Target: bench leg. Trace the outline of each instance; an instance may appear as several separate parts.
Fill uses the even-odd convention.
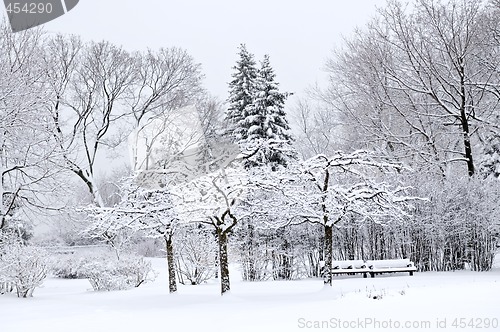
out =
[[[413,271],[410,271],[409,274],[411,276],[413,276]]]
[[[375,276],[375,273],[374,272],[370,272],[371,279],[372,278],[376,277]]]
[[[367,273],[365,273],[367,272],[363,273],[363,278],[367,278]]]

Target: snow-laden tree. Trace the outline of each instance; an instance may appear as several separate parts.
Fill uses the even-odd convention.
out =
[[[254,107],[254,101],[256,85],[257,73],[256,63],[254,59],[254,55],[248,52],[246,47],[243,43],[239,48],[239,58],[236,64],[233,68],[234,72],[232,75],[233,79],[229,84],[229,99],[228,97],[229,106],[225,116],[225,121],[227,125],[225,132],[234,142],[238,142],[244,140],[248,137],[248,126],[244,123],[245,119],[248,115],[254,112],[250,110]]]
[[[215,230],[218,247],[218,252],[221,286],[221,294],[223,295],[230,290],[228,244],[228,238],[231,232],[240,219],[244,217],[244,212],[239,208],[244,196],[248,189],[248,178],[247,173],[242,166],[233,164],[232,167],[222,168],[216,171],[194,179],[187,183],[177,186],[173,190],[173,196],[176,208],[179,214],[180,219],[184,222],[200,222],[211,226]]]
[[[113,149],[129,137],[132,158],[137,158],[138,141],[145,135],[143,131],[150,131],[154,121],[161,117],[166,122],[172,112],[195,101],[202,92],[200,67],[184,50],[176,48],[161,49],[157,51],[150,50],[142,53],[130,53],[115,45],[108,42],[92,43],[84,43],[77,37],[56,36],[49,41],[44,56],[47,75],[51,84],[52,102],[51,109],[57,140],[65,159],[65,166],[85,184],[94,203],[99,206],[104,206],[106,198],[101,195],[96,178],[96,161],[103,151]],[[134,170],[145,169],[137,159],[131,164]],[[149,147],[156,143],[156,136],[149,135]]]
[[[283,93],[279,91],[279,84],[275,81],[276,75],[272,67],[271,67],[269,55],[265,55],[258,73],[256,90],[256,94],[254,102],[258,114],[260,113],[265,115],[264,121],[261,125],[264,133],[264,137],[277,140],[290,142],[292,141],[292,137],[290,133],[290,129],[284,108],[286,99],[291,93]]]
[[[178,223],[178,219],[170,192],[156,189],[147,189],[133,180],[129,180],[122,188],[122,201],[115,206],[111,207],[95,207],[91,208],[92,223],[86,230],[86,234],[92,238],[103,239],[115,247],[119,237],[126,236],[128,232],[141,234],[147,237],[160,238],[164,239],[169,277],[169,290],[172,294],[177,291],[173,237],[174,231]]]
[[[246,138],[238,142],[243,145],[257,141],[273,141],[280,142],[285,145],[291,145],[293,141],[285,110],[285,101],[290,94],[279,92],[279,85],[275,80],[276,76],[270,62],[269,56],[265,55],[255,81],[255,89],[251,108],[250,106],[241,124],[242,130],[246,130]],[[264,164],[279,165],[286,165],[287,156],[283,154],[291,151],[290,147],[287,152],[276,149],[260,150],[258,158],[253,158],[248,166],[256,166]]]
[[[392,185],[384,181],[377,181],[377,177],[385,173],[403,170],[401,165],[380,160],[366,151],[356,151],[352,153],[338,152],[329,157],[322,155],[318,155],[303,162],[301,178],[308,184],[295,200],[305,202],[305,207],[299,217],[314,223],[320,224],[324,229],[324,246],[326,275],[325,283],[332,285],[332,270],[333,234],[335,226],[352,215],[363,220],[375,220],[389,216],[398,217],[407,215],[406,208],[409,200],[416,199],[405,195],[406,188]]]
[[[229,99],[230,105],[226,113],[225,120],[227,125],[226,132],[233,142],[237,143],[245,149],[247,145],[254,145],[259,142],[264,143],[271,140],[285,144],[291,145],[293,140],[284,107],[286,99],[291,94],[279,92],[279,84],[275,81],[276,76],[270,62],[269,56],[265,55],[260,68],[256,70],[256,65],[253,55],[248,52],[245,45],[240,45],[240,58],[234,68],[233,80],[230,84]],[[250,167],[266,164],[286,165],[286,158],[283,151],[273,149],[264,151],[261,146],[260,154],[248,161]]]
[[[259,70],[255,70],[255,62],[243,44],[240,49],[240,58],[235,69],[234,79],[230,85],[230,106],[225,119],[230,128],[231,138],[243,150],[252,150],[256,152],[244,161],[247,169],[258,167],[271,167],[276,170],[278,166],[285,166],[288,159],[295,157],[290,129],[284,108],[284,104],[289,94],[280,92],[279,85],[275,80],[276,76],[270,62],[268,54],[264,57]],[[258,240],[260,232],[256,230],[253,220],[244,220],[245,227],[238,229],[241,258],[243,265],[243,276],[245,280],[258,280],[264,276],[265,272],[257,272],[255,267],[259,265]]]
[[[49,268],[47,253],[39,248],[26,246],[16,241],[8,246],[0,249],[0,294],[6,291],[10,291],[10,287],[15,288],[18,297],[24,298],[33,296],[33,292],[37,287],[41,286],[47,275]]]
[[[40,55],[44,44],[44,35],[38,29],[12,34],[6,26],[2,25],[0,29],[0,233],[9,229],[20,233],[30,227],[26,223],[28,218],[34,213],[41,214],[40,208],[47,208],[47,197],[56,193],[57,186],[54,180],[59,171],[57,159],[56,147],[53,137],[50,114],[46,107],[46,101],[49,97]]]

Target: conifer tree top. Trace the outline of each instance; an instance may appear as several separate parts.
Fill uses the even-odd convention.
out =
[[[275,80],[276,76],[270,62],[270,56],[266,54],[260,63],[261,67],[256,70],[254,56],[248,52],[243,43],[240,48],[238,61],[234,67],[233,79],[229,85],[230,89],[229,108],[226,114],[226,132],[231,139],[242,146],[254,146],[264,143],[274,142],[274,147],[261,152],[252,165],[271,164],[286,165],[285,150],[291,150],[292,137],[289,132],[290,129],[284,108],[285,102],[289,94],[280,92],[279,85]],[[283,146],[278,149],[278,145]]]
[[[254,98],[255,90],[255,82],[257,75],[256,63],[253,54],[249,53],[245,45],[241,44],[239,48],[239,58],[235,66],[233,67],[234,71],[232,75],[232,80],[229,84],[229,107],[225,117],[227,123],[226,134],[236,140],[245,139],[246,135],[245,131],[241,130],[241,122],[245,117],[248,112],[247,108],[251,107]]]

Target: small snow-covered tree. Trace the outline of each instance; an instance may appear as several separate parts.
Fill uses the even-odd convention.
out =
[[[388,182],[374,180],[378,172],[389,172],[402,169],[401,165],[386,162],[378,160],[365,151],[357,151],[347,154],[339,151],[332,156],[318,155],[302,163],[302,177],[311,184],[302,194],[308,207],[304,212],[302,218],[321,225],[324,229],[324,246],[326,275],[325,284],[332,285],[333,237],[334,226],[353,214],[363,219],[374,219],[390,215],[406,215],[405,208],[406,202],[415,198],[404,196],[404,188],[391,186]]]
[[[34,290],[42,284],[46,277],[48,272],[48,262],[47,255],[42,249],[33,247],[28,247],[18,243],[13,243],[0,251],[0,285],[13,285],[17,293],[17,297],[32,297]],[[0,291],[4,287],[0,287]]]
[[[132,180],[124,185],[122,196],[122,201],[114,207],[97,207],[91,208],[92,220],[91,225],[87,228],[86,232],[90,237],[104,239],[112,244],[115,236],[120,236],[121,232],[141,233],[148,237],[161,238],[164,240],[169,276],[169,290],[172,294],[177,291],[176,275],[175,270],[175,260],[172,235],[178,221],[171,196],[169,192],[158,190],[149,190],[137,185]]]
[[[242,216],[242,211],[238,209],[240,203],[247,189],[248,181],[247,174],[241,165],[233,166],[232,167],[222,168],[210,173],[192,180],[188,183],[179,185],[173,189],[175,205],[178,212],[184,222],[191,222],[195,221],[209,225],[215,230],[218,247],[218,251],[221,285],[221,295],[225,295],[230,289],[228,246],[228,238],[231,232]]]

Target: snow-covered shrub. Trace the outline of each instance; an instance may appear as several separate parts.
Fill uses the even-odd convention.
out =
[[[58,278],[69,279],[81,279],[85,278],[81,273],[81,269],[84,265],[89,263],[94,257],[88,255],[74,254],[70,255],[59,255],[52,259],[51,266],[52,274]]]
[[[174,238],[174,242],[176,258],[176,266],[180,284],[184,284],[188,283],[192,285],[198,285],[214,277],[217,270],[217,249],[214,236],[210,231],[202,227],[189,225],[181,228],[176,231]]]
[[[5,293],[10,293],[14,291],[14,285],[12,282],[2,281],[1,276],[0,277],[0,295],[7,294]]]
[[[154,280],[156,276],[151,266],[150,262],[141,257],[122,255],[119,261],[112,255],[98,255],[90,256],[82,262],[82,264],[78,267],[77,276],[87,278],[95,291],[102,291],[123,290],[138,287],[142,284]]]
[[[125,256],[120,259],[118,266],[118,271],[126,280],[126,284],[133,287],[138,287],[144,283],[152,281],[156,278],[156,274],[152,268],[152,265],[150,261],[146,261],[143,257],[131,256]]]
[[[7,246],[0,257],[0,284],[2,284],[2,291],[8,291],[14,288],[17,293],[18,297],[31,297],[35,289],[40,286],[47,275],[48,267],[48,263],[47,254],[41,249],[33,247],[27,247],[20,244],[15,244]]]

